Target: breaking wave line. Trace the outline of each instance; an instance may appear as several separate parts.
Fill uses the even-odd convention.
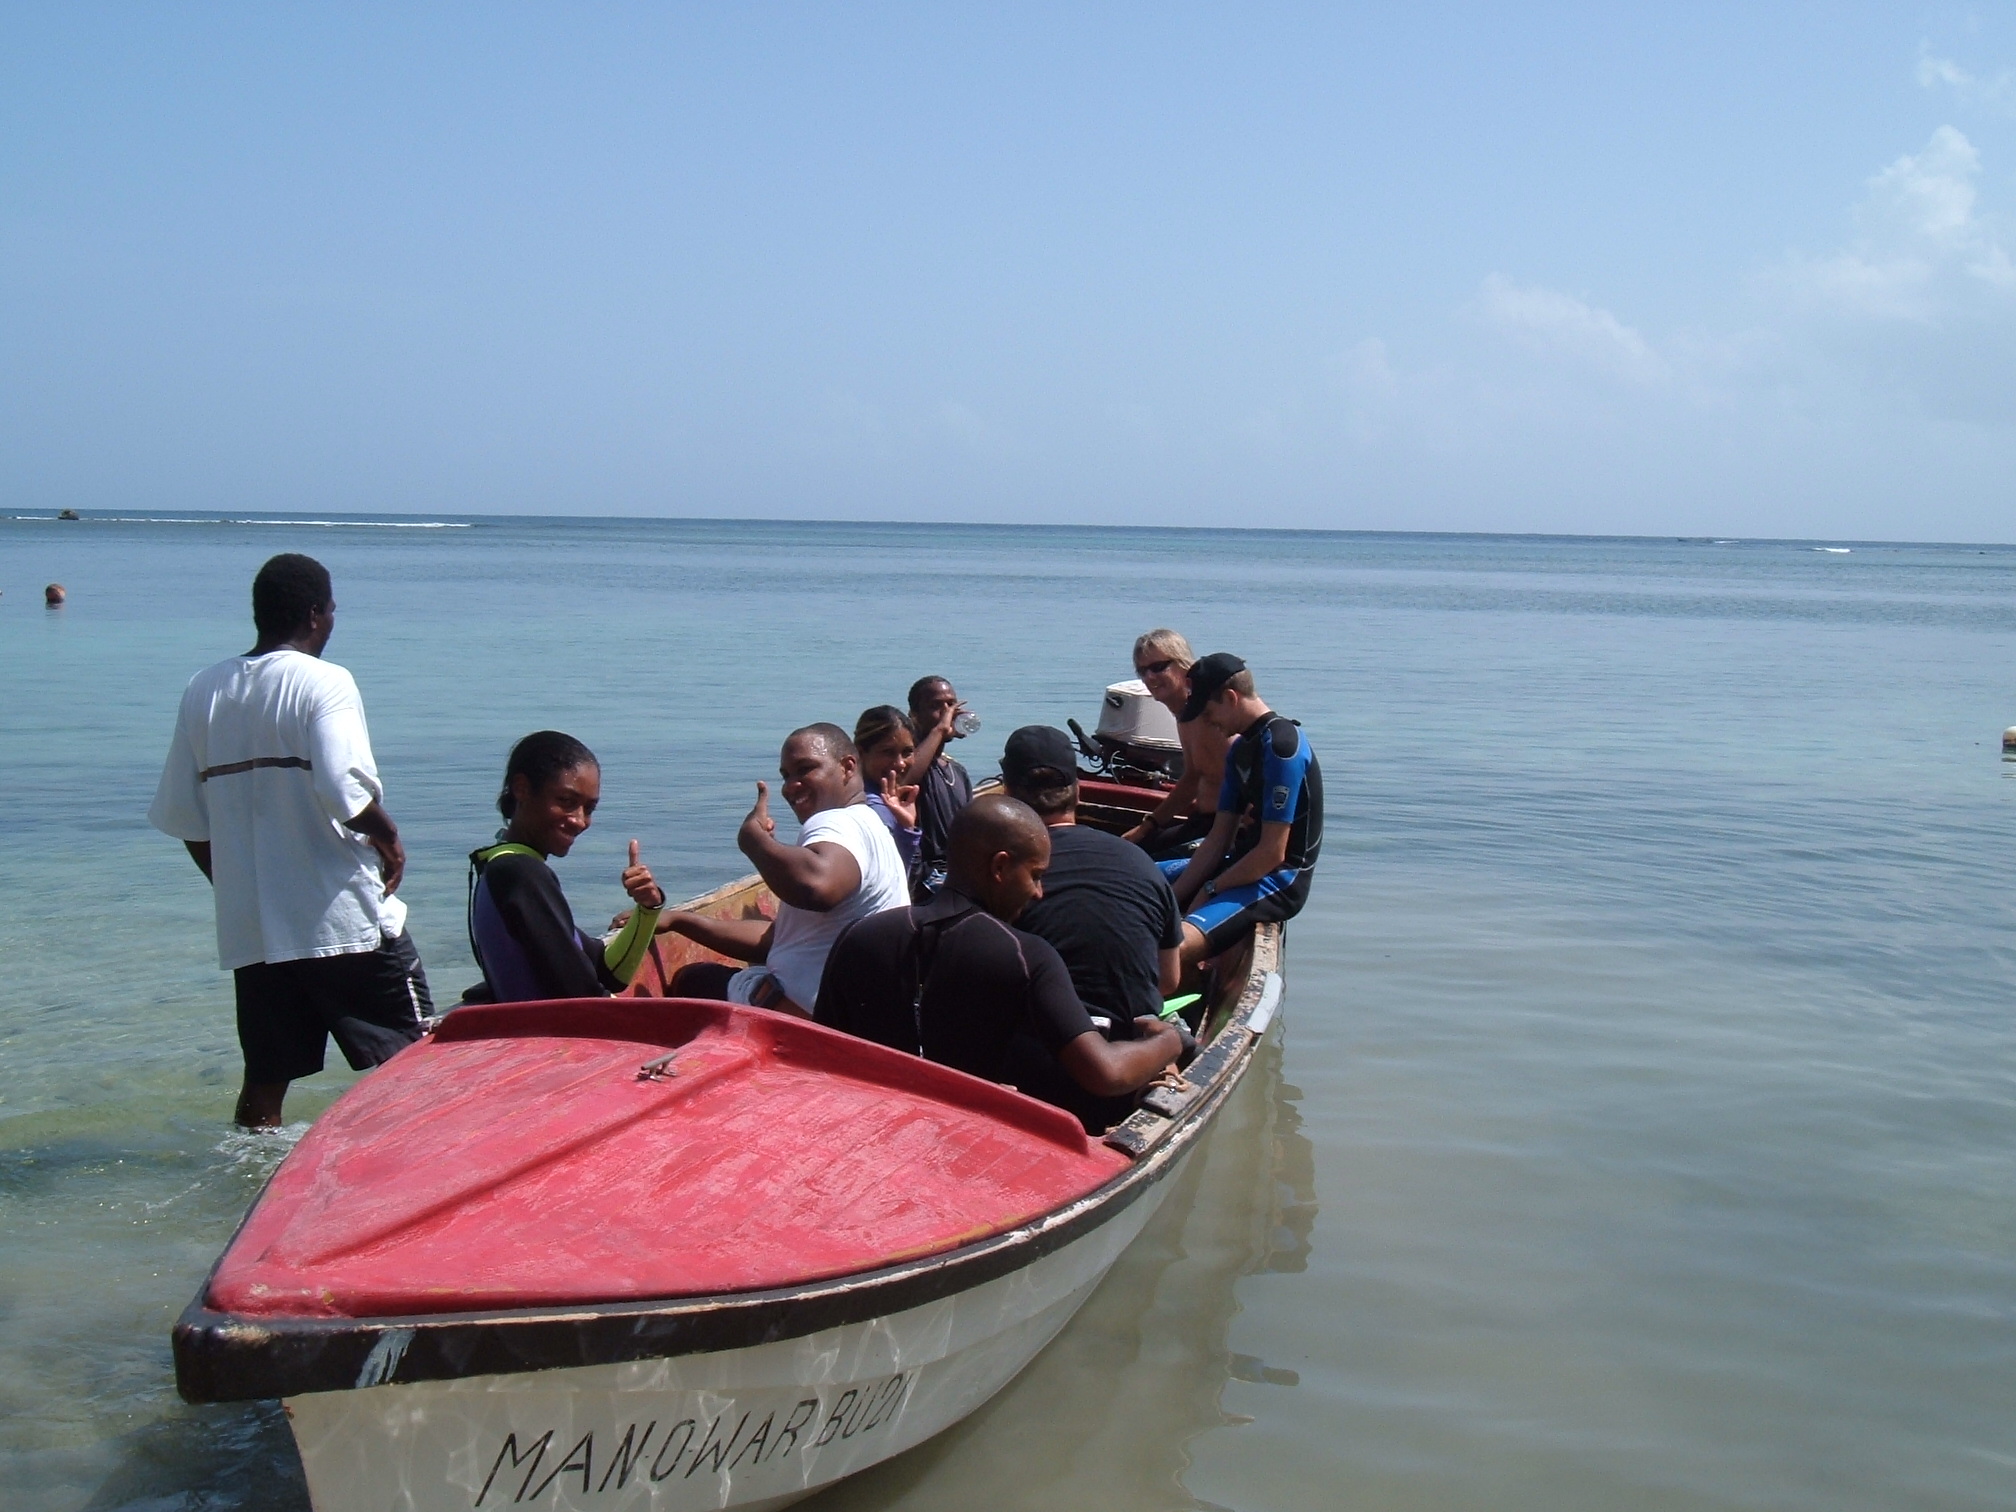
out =
[[[72,523],[158,523],[182,525],[226,525],[280,527],[420,529],[462,529],[475,528],[472,522],[406,522],[215,517],[122,517],[93,515]],[[15,515],[7,518],[17,521],[55,521],[58,517],[45,515]]]

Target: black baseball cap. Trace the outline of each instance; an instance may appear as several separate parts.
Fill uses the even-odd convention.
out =
[[[1015,730],[1007,739],[1000,763],[1004,781],[1020,785],[1031,785],[1039,772],[1051,771],[1064,781],[1075,781],[1077,776],[1076,751],[1069,737],[1062,731],[1050,726],[1027,726]]]
[[[1239,656],[1221,652],[1208,655],[1195,662],[1188,670],[1190,689],[1189,698],[1178,717],[1180,722],[1190,722],[1198,718],[1206,706],[1235,675],[1246,670],[1247,665]]]

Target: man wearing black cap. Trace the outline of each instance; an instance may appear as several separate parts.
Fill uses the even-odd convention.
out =
[[[1076,824],[1079,791],[1075,751],[1067,735],[1051,726],[1028,726],[1009,736],[1000,763],[1006,792],[1032,808],[1048,827],[1052,853],[1041,898],[1030,904],[1017,922],[1020,928],[1049,942],[1062,956],[1079,997],[1093,1013],[1110,1017],[1124,1038],[1130,1036],[1134,1018],[1160,1015],[1164,998],[1175,990],[1180,972],[1181,918],[1171,886],[1143,850],[1113,835]]]
[[[1229,653],[1213,653],[1190,667],[1190,697],[1178,718],[1184,722],[1200,719],[1222,734],[1236,737],[1229,751],[1214,826],[1190,860],[1160,863],[1185,910],[1182,958],[1185,965],[1220,954],[1256,923],[1283,921],[1298,913],[1306,900],[1322,840],[1322,790],[1320,770],[1306,737],[1294,722],[1276,714],[1257,695],[1252,675],[1241,658]]]

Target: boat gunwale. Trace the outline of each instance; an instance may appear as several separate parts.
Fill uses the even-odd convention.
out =
[[[1109,1144],[1132,1157],[1130,1165],[1093,1190],[1013,1228],[934,1254],[782,1288],[673,1298],[371,1317],[270,1318],[220,1311],[205,1305],[213,1278],[259,1203],[256,1198],[172,1330],[178,1392],[193,1403],[257,1400],[391,1384],[415,1384],[718,1352],[796,1338],[913,1309],[1008,1275],[1089,1235],[1126,1209],[1179,1165],[1249,1067],[1262,1037],[1246,1029],[1272,975],[1278,975],[1282,927],[1257,925],[1247,969],[1226,1019],[1203,1053],[1208,1058],[1235,1034],[1209,1080],[1184,1093],[1172,1116],[1143,1108],[1106,1136]],[[752,879],[741,879],[705,895],[709,899],[731,895]]]

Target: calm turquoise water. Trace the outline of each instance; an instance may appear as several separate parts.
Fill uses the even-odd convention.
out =
[[[409,853],[413,929],[441,991],[471,980],[461,922],[464,853],[489,835],[496,774],[510,739],[541,724],[573,730],[605,761],[605,806],[562,873],[584,918],[618,905],[621,847],[632,835],[675,893],[738,873],[732,830],[788,727],[897,698],[918,673],[945,672],[986,720],[972,766],[1018,723],[1091,716],[1139,630],[1164,621],[1248,657],[1275,706],[1304,720],[1325,763],[1332,812],[1315,901],[1291,931],[1285,1041],[1153,1229],[1054,1349],[971,1424],[813,1503],[826,1507],[1388,1509],[2007,1508],[2016,1498],[2016,969],[2007,880],[2016,863],[2016,772],[1998,753],[2016,703],[2016,549],[1497,538],[495,520],[450,529],[0,520],[0,827],[10,858],[0,889],[0,1444],[8,1508],[304,1509],[290,1442],[273,1408],[186,1408],[173,1395],[166,1331],[273,1161],[279,1142],[227,1132],[238,1064],[200,877],[143,819],[183,681],[248,642],[247,583],[267,554],[307,549],[335,571],[341,616],[330,656],[356,672]],[[349,1078],[333,1072],[297,1088],[290,1114],[312,1118]],[[47,580],[72,590],[60,612],[39,603]]]

